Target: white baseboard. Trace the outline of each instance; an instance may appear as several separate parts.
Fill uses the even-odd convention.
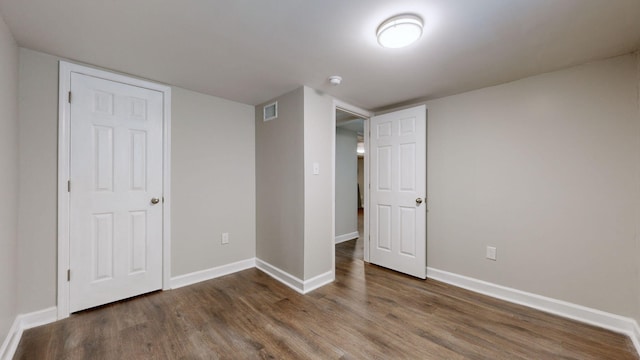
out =
[[[563,301],[515,289],[433,268],[427,267],[427,277],[436,280],[499,299],[533,308],[539,310],[599,327],[630,336],[636,350],[640,355],[640,327],[638,322],[634,319]]]
[[[305,294],[331,282],[335,280],[335,274],[331,271],[321,274],[308,280],[304,281],[262,260],[256,258],[256,268],[257,268],[287,286],[301,294]]]
[[[195,272],[174,277],[171,278],[171,288],[174,289],[194,284],[200,282],[212,279],[244,270],[256,267],[256,258],[252,258],[216,267]]]
[[[294,290],[302,294],[303,294],[303,281],[296,277],[266,262],[260,259],[256,258],[256,268],[264,272],[275,279]]]
[[[355,239],[360,237],[359,232],[357,231],[354,232],[340,235],[337,235],[335,238],[335,242],[336,244]]]
[[[22,331],[20,328],[20,318],[16,317],[0,349],[0,360],[11,360],[16,350],[21,337]]]
[[[310,279],[304,281],[303,286],[303,295],[330,283],[335,280],[335,275],[333,271],[329,271],[322,274],[316,276]]]
[[[17,315],[0,349],[0,360],[11,360],[13,357],[20,341],[23,331],[35,327],[53,322],[57,320],[57,307],[51,307],[46,309],[41,310],[25,314],[21,314]]]
[[[23,330],[24,330],[54,322],[57,320],[57,308],[54,306],[49,308],[25,314],[22,314],[18,316],[21,320],[21,326]]]
[[[630,319],[632,320],[634,324],[633,329],[629,334],[627,334],[631,339],[638,354],[640,354],[640,327],[637,321]]]

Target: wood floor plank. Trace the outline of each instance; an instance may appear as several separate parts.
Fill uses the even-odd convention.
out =
[[[25,331],[14,359],[474,359],[639,359],[630,340],[623,335],[475,293],[433,280],[422,281],[363,262],[356,240],[338,244],[336,251],[336,281],[307,295],[300,295],[255,268],[175,290],[153,293],[74,314],[67,319]]]

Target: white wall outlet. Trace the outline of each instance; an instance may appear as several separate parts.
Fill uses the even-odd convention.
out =
[[[221,243],[224,244],[228,244],[229,242],[229,233],[225,233],[227,232],[223,233],[222,232],[221,239]]]
[[[496,261],[497,259],[497,249],[496,247],[488,246],[486,248],[486,258],[490,260]]]
[[[319,175],[320,171],[320,164],[318,162],[314,162],[313,165],[313,174],[315,175]]]

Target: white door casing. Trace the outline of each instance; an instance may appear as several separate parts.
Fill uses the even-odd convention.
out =
[[[73,312],[167,287],[170,267],[169,258],[169,164],[170,88],[165,86],[64,62],[60,63],[61,100],[59,146],[59,183],[58,310],[58,318],[63,318]],[[63,102],[67,97],[66,90],[71,91],[70,100]],[[71,281],[67,281],[67,269],[70,270]],[[70,180],[70,190],[67,186],[66,178]],[[158,198],[154,205],[151,198]]]
[[[426,109],[424,105],[372,117],[370,125],[370,214],[369,218],[370,234],[370,262],[385,267],[423,279],[426,278],[426,119]]]

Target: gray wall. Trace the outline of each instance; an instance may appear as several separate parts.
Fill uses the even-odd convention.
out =
[[[352,233],[358,231],[357,222],[357,205],[358,165],[358,160],[356,151],[357,147],[357,133],[346,129],[336,128],[336,145],[335,168],[335,235],[338,236]]]
[[[640,125],[637,62],[634,56],[629,55],[540,75],[514,82],[428,102],[428,266],[435,268],[638,319],[640,302],[638,219],[640,204]],[[498,257],[496,262],[484,259],[486,245],[496,246]]]
[[[1,16],[0,17],[0,344],[3,342],[16,316],[17,292],[16,264],[17,244],[18,175],[18,48],[9,30]]]
[[[254,107],[174,87],[172,93],[172,275],[179,275],[255,257],[255,140]],[[221,245],[221,235],[224,231],[229,233],[229,244]]]
[[[300,279],[304,279],[304,144],[304,92],[302,87],[255,107],[256,193],[256,254],[258,258]],[[278,100],[278,118],[263,123],[263,105]]]
[[[254,256],[254,190],[253,111],[252,107],[173,87],[172,107],[172,276],[213,267]],[[18,283],[19,312],[30,312],[56,305],[57,217],[56,207],[57,135],[58,58],[26,49],[20,49],[20,97],[19,102],[20,124],[20,175]],[[221,231],[230,232],[230,245],[220,246]]]
[[[256,200],[257,237],[256,250],[258,258],[300,279],[305,280],[330,271],[333,262],[331,249],[333,242],[331,209],[332,205],[331,189],[332,183],[332,138],[336,129],[331,122],[333,111],[333,98],[304,86],[255,107],[256,135]],[[278,101],[279,118],[263,123],[263,106],[274,101]],[[316,161],[320,166],[320,174],[313,175],[313,165]]]
[[[304,281],[333,270],[332,249],[334,245],[334,235],[332,231],[333,220],[332,216],[333,198],[332,193],[333,171],[332,167],[333,161],[332,154],[334,150],[333,139],[335,135],[335,126],[332,122],[335,110],[333,104],[333,98],[327,95],[310,88],[304,86],[304,226]],[[313,165],[316,161],[321,166],[319,175],[313,175]]]
[[[20,164],[19,219],[19,254],[18,258],[19,302],[19,311],[23,313],[35,311],[56,305],[57,275],[57,145],[58,123],[58,58],[21,48],[19,81],[20,95],[19,100],[20,134],[19,138],[20,150],[19,160]]]

